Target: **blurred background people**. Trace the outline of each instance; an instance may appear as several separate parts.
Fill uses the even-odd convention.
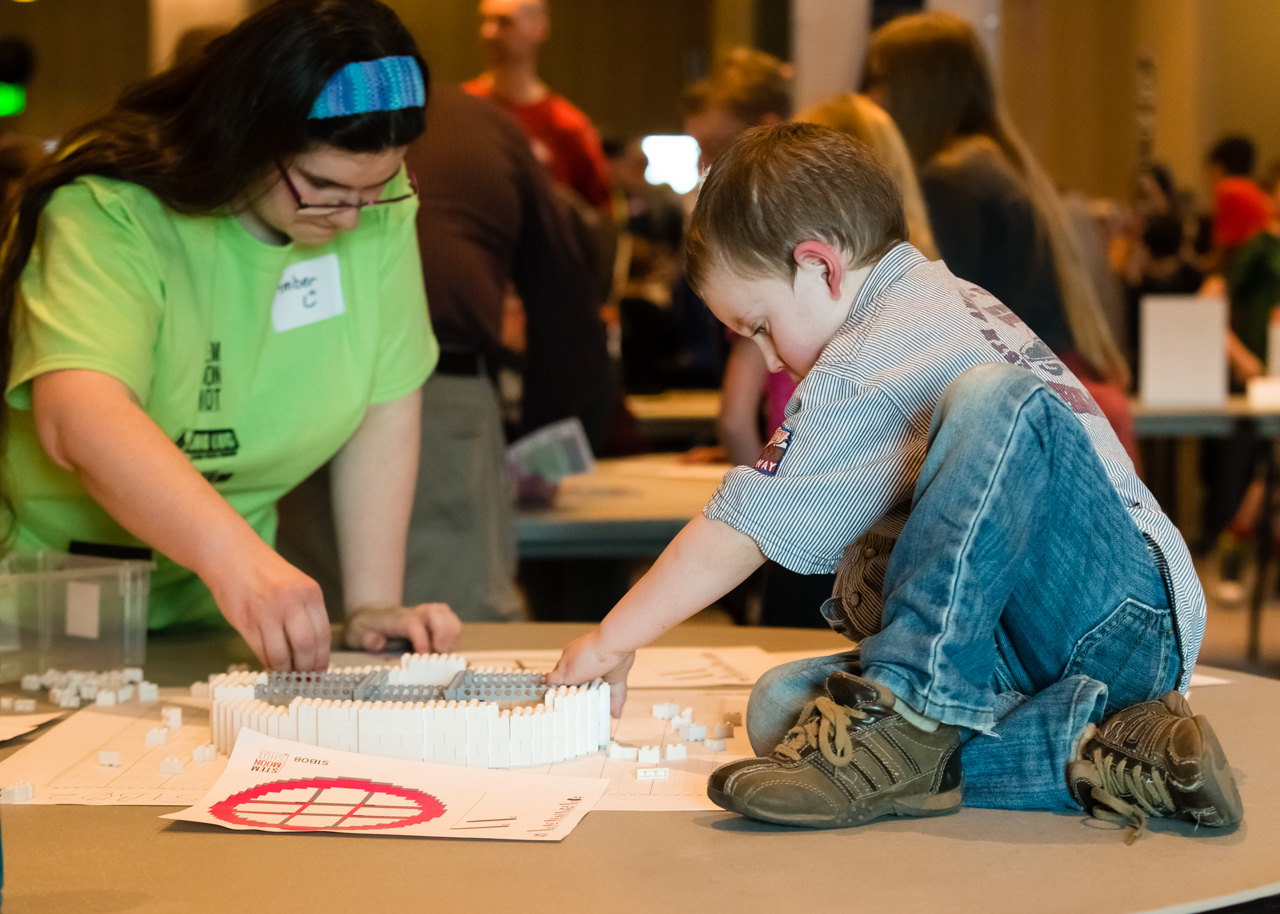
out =
[[[1104,316],[1076,236],[1057,191],[1017,133],[999,101],[985,53],[971,26],[961,17],[940,11],[904,16],[876,29],[869,44],[863,89],[895,119],[915,163],[939,253],[953,273],[988,290],[1023,320],[1082,381],[1111,423],[1131,459],[1138,459],[1126,394],[1130,370]]]
[[[550,33],[549,17],[544,0],[482,0],[479,7],[481,19],[480,38],[487,69],[479,76],[463,85],[468,93],[492,99],[513,114],[533,146],[536,157],[546,165],[555,181],[574,190],[585,202],[607,214],[612,206],[608,167],[596,129],[586,115],[566,99],[550,89],[538,76],[538,52]]]

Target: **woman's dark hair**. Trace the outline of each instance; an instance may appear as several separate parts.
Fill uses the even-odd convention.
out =
[[[389,56],[415,57],[426,81],[429,71],[411,35],[391,9],[376,0],[277,0],[204,48],[196,57],[128,88],[106,114],[64,136],[56,153],[33,171],[0,225],[0,377],[7,382],[12,362],[11,323],[20,276],[34,243],[40,214],[56,189],[84,175],[98,175],[140,184],[177,212],[211,212],[248,195],[278,162],[290,160],[317,142],[356,152],[374,152],[410,143],[425,130],[424,111],[421,107],[312,120],[307,116],[328,80],[346,64]],[[0,444],[8,421],[0,404]]]
[[[1037,231],[1043,232],[1053,256],[1057,283],[1077,351],[1097,377],[1127,386],[1130,378],[1129,368],[1109,329],[1073,228],[1055,187],[1013,125],[999,98],[983,45],[968,21],[951,13],[933,11],[900,17],[879,28],[871,35],[863,77],[863,90],[880,89],[886,101],[886,109],[898,126],[918,169],[962,140],[973,138],[993,144],[1023,179],[1035,214]]]

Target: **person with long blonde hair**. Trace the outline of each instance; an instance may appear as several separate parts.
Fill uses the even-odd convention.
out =
[[[1082,379],[1112,423],[1132,458],[1136,452],[1125,395],[1131,373],[1106,321],[1077,239],[1055,187],[1014,127],[999,98],[985,53],[972,27],[962,17],[942,12],[927,12],[894,19],[871,35],[862,89],[888,112],[898,126],[915,165],[939,252],[953,273],[986,289],[1008,306]]]

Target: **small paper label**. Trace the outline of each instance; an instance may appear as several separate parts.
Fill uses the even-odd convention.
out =
[[[66,602],[66,634],[71,637],[77,637],[95,640],[99,638],[100,624],[100,586],[96,583],[71,581],[67,583]]]
[[[272,321],[275,332],[284,332],[340,315],[345,312],[338,257],[332,253],[318,258],[290,265],[283,272],[272,307]]]

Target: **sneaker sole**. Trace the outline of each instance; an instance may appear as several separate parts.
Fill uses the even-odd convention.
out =
[[[1210,802],[1211,808],[1209,814],[1198,817],[1189,810],[1185,817],[1202,825],[1214,827],[1228,827],[1239,823],[1243,818],[1243,804],[1232,772],[1223,750],[1208,720],[1202,716],[1195,716],[1193,720],[1200,734],[1203,746],[1200,761],[1205,783],[1196,791]]]
[[[901,797],[884,796],[869,804],[864,804],[834,816],[801,815],[791,816],[773,816],[750,810],[747,805],[731,795],[708,787],[708,797],[720,807],[752,819],[783,825],[813,828],[840,828],[858,826],[889,816],[910,817],[931,817],[952,814],[960,809],[963,798],[963,782],[951,790],[935,794],[914,794]]]

